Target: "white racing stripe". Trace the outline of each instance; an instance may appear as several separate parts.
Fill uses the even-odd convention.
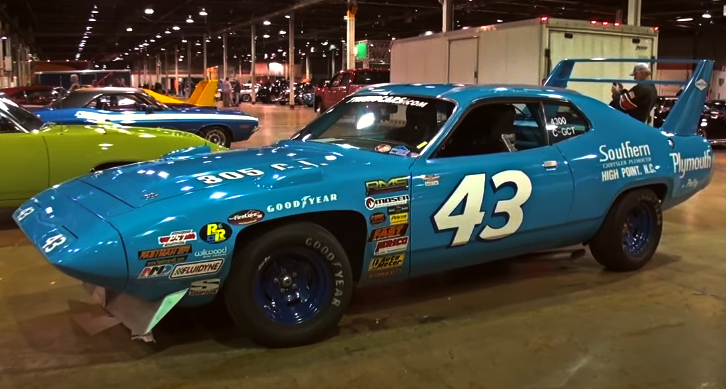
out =
[[[110,114],[82,111],[77,111],[75,115],[77,118],[88,119],[98,121],[105,121],[127,123],[143,122],[148,121],[171,120],[231,120],[235,121],[250,120],[257,121],[258,119],[254,117],[243,115],[207,114],[193,113],[195,114],[163,113],[158,113],[146,114],[138,113],[128,114],[124,113],[118,114]]]

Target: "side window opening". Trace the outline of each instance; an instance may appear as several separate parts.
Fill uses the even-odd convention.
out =
[[[490,103],[476,107],[469,112],[465,116],[453,130],[452,134],[443,144],[435,156],[439,158],[469,156],[491,154],[506,152],[512,152],[546,146],[547,144],[541,120],[537,114],[539,106],[539,102],[529,103]]]
[[[583,134],[588,131],[588,125],[584,118],[574,109],[569,104],[556,102],[544,102],[543,105],[545,114],[546,128],[550,144],[555,144],[575,137]]]

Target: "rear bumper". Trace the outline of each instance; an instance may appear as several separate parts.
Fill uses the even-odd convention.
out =
[[[726,145],[726,139],[708,139],[708,142],[712,145]]]
[[[119,232],[103,218],[108,215],[124,211],[128,206],[80,181],[75,180],[43,192],[24,204],[13,213],[13,218],[31,242],[52,265],[62,272],[79,280],[105,286],[113,290],[122,291],[127,287],[128,270],[124,245]]]

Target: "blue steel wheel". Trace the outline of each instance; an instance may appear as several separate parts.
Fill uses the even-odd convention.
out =
[[[609,211],[599,231],[588,243],[594,258],[609,270],[618,271],[630,271],[642,268],[653,256],[659,243],[662,233],[662,212],[660,200],[651,189],[644,188],[632,190],[621,195],[615,202]]]
[[[353,279],[351,267],[344,249],[332,234],[317,224],[304,222],[290,224],[264,232],[238,244],[228,278],[224,282],[224,300],[231,317],[255,342],[268,347],[294,347],[319,341],[329,335],[336,328],[350,301],[353,288]]]

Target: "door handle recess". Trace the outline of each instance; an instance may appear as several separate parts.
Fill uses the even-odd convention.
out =
[[[546,169],[556,169],[558,165],[558,162],[556,161],[547,161],[543,162],[543,167]]]

